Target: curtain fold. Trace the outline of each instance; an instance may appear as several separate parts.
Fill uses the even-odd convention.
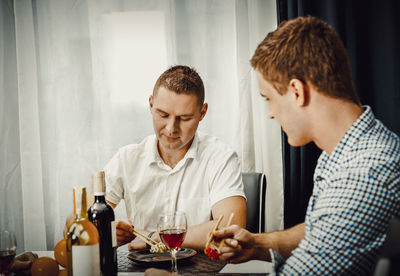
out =
[[[60,1],[42,0],[1,1],[1,26],[0,40],[4,50],[0,54],[1,99],[0,126],[1,131],[0,198],[0,226],[17,231],[19,251],[52,249],[62,235],[65,219],[72,211],[72,186],[86,185],[90,189],[90,173],[103,167],[120,146],[141,141],[144,137],[153,133],[152,123],[148,105],[148,97],[158,76],[170,65],[185,64],[195,67],[205,82],[206,100],[209,104],[208,114],[200,125],[199,130],[216,136],[230,145],[238,152],[244,172],[257,171],[266,173],[268,180],[267,211],[267,230],[281,229],[283,208],[281,135],[278,123],[267,119],[265,103],[259,95],[255,75],[248,62],[257,45],[276,25],[276,1],[222,0],[218,1],[180,0],[99,0]]]
[[[15,1],[15,20],[16,48],[17,67],[18,95],[20,154],[20,159],[23,210],[24,232],[24,246],[26,250],[46,250],[46,244],[44,206],[43,184],[42,177],[42,166],[39,118],[38,95],[38,85],[36,55],[36,49],[33,26],[33,13],[31,1]]]
[[[335,28],[342,39],[348,51],[352,69],[354,83],[362,104],[370,105],[377,118],[398,135],[400,134],[400,122],[398,114],[398,110],[400,103],[400,89],[397,83],[400,68],[400,19],[395,13],[400,6],[399,2],[394,0],[380,2],[371,0],[361,2],[353,0],[349,1],[343,0],[338,1],[330,0],[325,1],[313,0],[277,0],[278,22],[300,16],[313,15],[323,19]],[[287,139],[283,139],[285,205],[284,209],[285,219],[285,228],[289,227],[304,221],[307,203],[313,187],[312,176],[320,150],[313,145],[297,148],[292,147],[287,143]]]
[[[0,1],[0,44],[1,45],[0,58],[0,150],[0,228],[3,229],[7,226],[15,231],[18,242],[18,249],[24,246],[24,231],[23,212],[21,196],[21,176],[20,163],[19,126],[18,94],[17,81],[16,50],[14,16],[14,8],[12,0]]]
[[[276,120],[269,119],[267,109],[268,107],[264,99],[260,97],[259,90],[254,70],[249,70],[249,59],[260,42],[265,38],[266,34],[276,28],[276,24],[277,20],[275,16],[266,16],[264,11],[275,11],[276,7],[275,3],[271,1],[247,1],[248,6],[246,10],[241,4],[239,0],[236,6],[237,29],[236,34],[237,48],[238,86],[238,91],[240,107],[240,116],[239,123],[242,140],[241,147],[238,151],[242,153],[242,170],[246,172],[256,171],[257,172],[265,172],[267,180],[266,203],[266,231],[273,231],[283,229],[283,199],[282,150],[280,142],[281,138],[280,131],[280,127]],[[245,22],[248,22],[248,28],[242,31],[239,29],[246,25]],[[265,26],[275,26],[272,29],[266,30]],[[250,94],[243,93],[250,90]]]

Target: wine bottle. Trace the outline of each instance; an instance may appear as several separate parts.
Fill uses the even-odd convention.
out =
[[[65,236],[67,248],[67,264],[68,276],[95,275],[100,275],[99,248],[99,236],[97,228],[88,219],[86,189],[85,187],[75,187],[73,190],[73,207],[75,218],[68,228]]]
[[[95,198],[93,205],[89,208],[88,213],[89,219],[97,228],[99,233],[100,251],[100,263],[101,271],[103,276],[112,276],[117,275],[118,270],[117,263],[117,241],[116,236],[115,215],[112,207],[106,203],[105,196],[105,186],[104,171],[97,171],[92,174],[92,179],[93,191]]]

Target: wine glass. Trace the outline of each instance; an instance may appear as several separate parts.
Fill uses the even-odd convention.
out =
[[[11,264],[16,254],[16,241],[14,233],[6,230],[0,230],[0,275],[3,275],[2,276],[7,274]]]
[[[172,260],[171,272],[178,274],[177,267],[176,255],[180,247],[183,242],[186,232],[187,228],[187,221],[185,213],[180,211],[175,212],[167,213],[160,216],[158,224],[158,229],[160,237],[163,242],[169,249]]]

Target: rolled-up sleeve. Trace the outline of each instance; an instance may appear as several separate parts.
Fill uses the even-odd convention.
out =
[[[244,192],[241,172],[240,165],[237,154],[235,152],[231,152],[229,155],[224,158],[219,162],[215,164],[214,173],[211,178],[211,185],[210,200],[211,206],[223,199],[234,196],[241,196],[246,199]]]
[[[107,200],[115,204],[119,203],[121,199],[124,199],[124,195],[123,170],[122,165],[120,161],[120,151],[118,151],[112,158],[104,168],[105,173],[106,191],[106,200]]]

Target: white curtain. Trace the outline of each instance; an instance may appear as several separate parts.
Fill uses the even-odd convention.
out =
[[[0,4],[0,155],[0,228],[13,229],[17,233],[18,251],[52,249],[57,241],[61,239],[66,216],[72,211],[72,187],[76,185],[90,186],[90,175],[93,170],[101,169],[118,149],[125,144],[138,142],[153,131],[148,105],[148,97],[157,78],[169,65],[184,64],[195,67],[205,83],[209,112],[199,127],[201,131],[214,135],[229,144],[239,153],[243,171],[266,172],[268,182],[266,226],[268,231],[281,229],[283,225],[283,198],[281,140],[280,128],[276,122],[267,118],[266,105],[259,95],[254,73],[250,66],[249,61],[257,45],[276,25],[276,0],[169,0],[143,0],[139,1],[125,0],[70,0],[2,0]]]

